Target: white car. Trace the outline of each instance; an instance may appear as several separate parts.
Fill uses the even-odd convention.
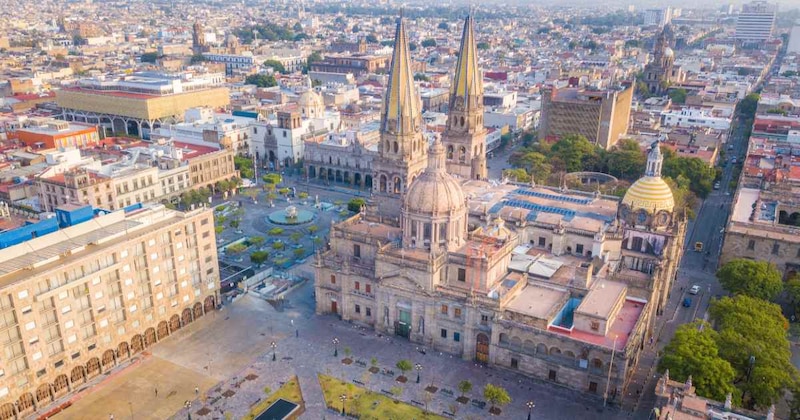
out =
[[[700,286],[698,285],[694,285],[690,288],[689,293],[689,294],[696,295],[698,294],[700,290]]]

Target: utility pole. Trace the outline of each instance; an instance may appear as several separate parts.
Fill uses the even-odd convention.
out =
[[[615,335],[612,350],[611,360],[610,360],[607,379],[606,388],[604,394],[604,407],[608,406],[607,405],[608,392],[609,388],[611,375],[615,353],[616,347],[617,335]]]

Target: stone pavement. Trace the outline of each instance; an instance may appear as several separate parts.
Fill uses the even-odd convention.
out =
[[[328,316],[320,317],[313,315],[310,307],[301,300],[310,300],[311,284],[297,290],[289,299],[296,306],[282,313],[276,311],[258,299],[248,296],[230,306],[236,308],[229,313],[230,320],[226,321],[231,328],[239,322],[233,317],[237,311],[244,317],[246,312],[236,307],[254,307],[273,323],[275,329],[269,339],[275,339],[277,360],[272,362],[272,351],[266,343],[258,349],[261,353],[252,363],[210,389],[205,404],[195,398],[191,409],[193,418],[222,418],[226,414],[238,419],[249,411],[251,406],[267,396],[263,388],[268,387],[273,391],[294,375],[298,377],[306,405],[306,412],[302,418],[316,420],[328,417],[336,417],[335,413],[326,409],[317,377],[319,372],[342,378],[350,383],[354,380],[365,382],[372,391],[388,390],[395,385],[405,389],[400,399],[407,402],[412,400],[423,401],[422,394],[424,387],[431,384],[454,391],[453,397],[436,392],[428,408],[434,412],[449,411],[458,393],[456,386],[459,381],[469,378],[474,385],[469,397],[483,400],[480,392],[486,383],[504,386],[512,398],[512,403],[503,408],[502,418],[527,418],[526,401],[535,400],[534,418],[541,419],[576,418],[617,418],[620,413],[614,408],[603,410],[601,401],[571,390],[529,379],[509,371],[489,368],[438,352],[421,352],[417,345],[400,338],[383,336]],[[397,361],[404,358],[423,366],[421,384],[415,384],[416,372],[408,372],[409,382],[403,385],[397,383],[394,378],[400,373],[394,366]],[[365,368],[354,363],[348,366],[341,363],[346,346],[352,350],[351,359],[365,362],[368,368],[371,357],[377,358],[380,367],[394,370],[396,375],[368,374]],[[487,416],[488,406],[481,410],[469,404],[460,406],[457,418],[479,418]],[[334,357],[333,337],[339,338],[339,357]],[[173,416],[177,419],[186,416],[186,410],[181,410]],[[210,412],[199,411],[206,406]],[[295,338],[295,328],[300,334]],[[196,344],[183,343],[191,347]]]

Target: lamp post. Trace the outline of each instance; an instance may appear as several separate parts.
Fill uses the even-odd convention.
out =
[[[187,414],[188,420],[191,420],[191,411],[190,413],[192,402],[187,400],[184,405],[184,406],[187,410]]]
[[[536,406],[535,405],[533,401],[528,401],[526,404],[526,405],[528,409],[528,415],[527,420],[531,420],[532,413],[532,409]]]
[[[346,394],[342,394],[339,398],[342,403],[342,409],[341,413],[343,417],[344,416],[346,415],[345,410],[345,401],[347,400],[347,396]]]
[[[276,350],[277,344],[273,341],[272,343],[271,341],[270,347],[271,347],[273,352],[272,357],[272,361],[276,361]]]
[[[609,363],[609,367],[607,380],[606,387],[604,394],[604,407],[606,407],[607,403],[608,392],[610,383],[611,375],[615,353],[616,347],[617,335],[615,335],[612,350],[611,359]]]
[[[333,338],[332,342],[334,346],[335,349],[334,353],[334,357],[338,357],[338,349],[339,339],[337,338]]]
[[[416,383],[420,383],[420,373],[422,369],[423,368],[421,364],[417,363],[416,365],[415,363],[415,369],[417,372],[417,374]]]

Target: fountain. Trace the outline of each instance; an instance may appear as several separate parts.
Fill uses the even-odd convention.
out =
[[[288,206],[286,209],[273,212],[268,215],[268,220],[273,223],[283,225],[296,225],[310,222],[314,217],[314,213],[310,211],[298,209],[296,206]]]

